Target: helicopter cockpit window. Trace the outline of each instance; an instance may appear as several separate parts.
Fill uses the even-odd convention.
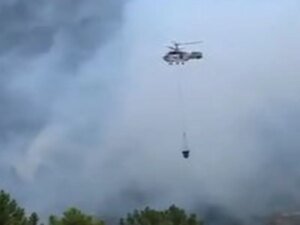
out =
[[[170,52],[168,53],[170,54],[178,54],[178,52],[174,51]]]

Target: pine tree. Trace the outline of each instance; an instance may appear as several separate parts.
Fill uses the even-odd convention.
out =
[[[144,210],[138,211],[136,210],[132,213],[127,214],[126,218],[121,219],[119,224],[122,225],[203,225],[203,222],[200,220],[198,220],[195,214],[192,214],[188,215],[184,210],[179,208],[174,205],[172,205],[166,210],[160,211],[151,209],[147,206]]]

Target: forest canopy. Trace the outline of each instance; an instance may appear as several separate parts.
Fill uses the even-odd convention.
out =
[[[148,207],[142,210],[136,210],[132,213],[128,213],[125,217],[120,219],[119,225],[203,225],[203,221],[197,218],[196,214],[187,214],[185,210],[181,209],[174,205],[171,205],[168,209],[164,210],[158,210],[152,209]],[[38,214],[34,212],[30,214],[27,214],[24,208],[20,207],[15,199],[11,198],[10,194],[7,193],[1,189],[0,194],[0,225],[42,225],[39,218]],[[49,225],[105,225],[105,221],[100,219],[96,216],[86,214],[79,209],[74,207],[72,207],[63,212],[61,216],[51,215],[46,223]]]

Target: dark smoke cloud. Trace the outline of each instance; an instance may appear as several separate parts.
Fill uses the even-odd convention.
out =
[[[10,191],[28,207],[44,213],[49,213],[54,209],[61,209],[67,205],[83,200],[79,195],[89,189],[83,183],[94,183],[88,178],[84,181],[85,172],[80,173],[83,169],[83,155],[89,155],[98,141],[100,132],[105,123],[98,124],[106,115],[104,108],[113,106],[113,96],[109,89],[108,77],[113,77],[117,75],[112,69],[104,68],[108,60],[100,56],[102,47],[110,42],[121,27],[125,1],[79,0],[54,1],[14,0],[8,0],[0,2],[0,108],[0,160],[1,188],[6,188]],[[109,57],[112,56],[104,50]]]
[[[174,204],[200,214],[212,225],[256,223],[267,214],[275,211],[294,210],[299,208],[299,166],[297,162],[299,145],[299,97],[298,59],[299,51],[299,3],[295,1],[255,1],[246,3],[242,1],[174,1],[172,5],[167,1],[136,0],[125,9],[125,1],[79,0],[40,0],[8,0],[0,2],[0,164],[1,186],[11,192],[30,210],[36,210],[43,216],[61,211],[71,205],[79,206],[89,212],[114,217],[122,216],[131,210],[149,205],[156,208],[164,208]],[[165,52],[164,45],[174,39],[184,41],[204,40],[203,46],[194,48],[204,52],[204,59],[200,62],[191,62],[185,67],[167,67],[160,59]],[[192,151],[190,160],[182,160],[180,153],[181,135],[176,91],[177,75],[184,77],[189,139]]]
[[[50,2],[45,0],[37,2],[30,0],[28,1],[20,0],[18,1],[8,1],[1,4],[0,18],[1,38],[0,53],[3,54],[13,53],[19,55],[29,57],[49,52],[52,47],[56,44],[60,44],[64,45],[64,55],[72,58],[76,58],[80,59],[81,57],[88,56],[99,47],[99,44],[103,43],[116,27],[121,18],[123,1],[112,1],[108,3],[101,1],[88,1],[84,2],[79,0],[71,1],[61,1],[55,0]]]

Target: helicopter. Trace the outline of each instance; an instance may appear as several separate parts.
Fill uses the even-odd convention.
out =
[[[181,50],[183,49],[178,46],[186,45],[190,45],[194,44],[203,43],[200,41],[196,41],[194,42],[180,43],[176,42],[172,42],[172,44],[175,46],[168,46],[168,48],[172,50],[167,53],[167,54],[163,56],[163,59],[171,65],[174,63],[178,65],[179,64],[183,64],[187,61],[191,59],[199,59],[203,58],[203,56],[202,52],[189,52],[183,51]]]

